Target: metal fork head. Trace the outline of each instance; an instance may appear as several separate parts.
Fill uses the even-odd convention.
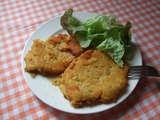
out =
[[[159,73],[158,72],[154,67],[150,66],[131,66],[128,73],[128,78],[138,78],[148,76],[160,77]]]

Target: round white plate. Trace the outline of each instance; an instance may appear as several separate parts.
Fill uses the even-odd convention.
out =
[[[133,80],[129,79],[128,84],[128,85],[121,96],[120,97],[117,101],[113,103],[103,104],[98,105],[90,107],[76,108],[72,107],[67,99],[64,98],[62,93],[59,88],[60,87],[54,86],[52,85],[48,78],[44,77],[45,76],[38,75],[34,78],[31,77],[29,73],[25,72],[24,69],[26,65],[24,59],[26,55],[31,48],[34,39],[39,38],[42,40],[46,40],[48,38],[53,34],[66,33],[66,31],[62,29],[61,25],[60,24],[60,17],[62,16],[60,16],[50,20],[44,24],[39,27],[30,37],[27,42],[24,48],[24,50],[22,56],[22,69],[24,77],[28,85],[35,95],[41,100],[45,103],[52,107],[56,109],[70,113],[83,114],[95,113],[110,109],[111,108],[117,105],[121,102],[127,97],[129,96],[134,89],[137,84],[139,80],[140,79],[135,79]],[[138,65],[142,65],[142,59],[139,48],[138,47],[136,44],[135,40],[133,38],[134,50],[134,58],[130,61],[128,61],[129,65],[131,66]],[[97,14],[89,13],[74,13],[73,16],[77,18],[77,19],[81,21],[85,21],[90,18],[91,18]]]

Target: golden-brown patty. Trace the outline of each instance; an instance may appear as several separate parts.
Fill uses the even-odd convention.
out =
[[[26,64],[25,71],[30,72],[34,72],[36,71],[40,73],[45,75],[48,74],[59,74],[63,72],[68,66],[73,59],[81,54],[82,50],[82,49],[76,39],[72,36],[70,37],[66,34],[59,34],[58,36],[54,36],[45,41],[43,41],[39,39],[34,40],[33,42],[34,42],[31,48],[31,49],[26,56],[25,59]]]
[[[85,104],[91,104],[97,102],[105,103],[107,102],[116,100],[117,95],[121,89],[122,90],[124,88],[127,82],[127,78],[128,66],[125,62],[124,67],[125,68],[120,68],[109,56],[101,51],[95,50],[88,50],[82,54],[77,58],[74,59],[64,72],[64,73],[59,76],[55,79],[53,84],[59,86],[62,92],[66,98],[70,100],[72,106],[77,107],[83,106]]]

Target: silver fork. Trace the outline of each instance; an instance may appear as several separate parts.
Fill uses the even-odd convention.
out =
[[[158,69],[157,71],[154,67],[150,66],[131,66],[128,73],[128,78],[138,78],[148,76],[156,77],[160,77],[160,75],[158,71]]]

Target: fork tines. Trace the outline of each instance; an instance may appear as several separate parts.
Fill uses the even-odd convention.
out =
[[[142,66],[131,66],[128,73],[128,78],[139,78],[141,76],[142,70]]]

